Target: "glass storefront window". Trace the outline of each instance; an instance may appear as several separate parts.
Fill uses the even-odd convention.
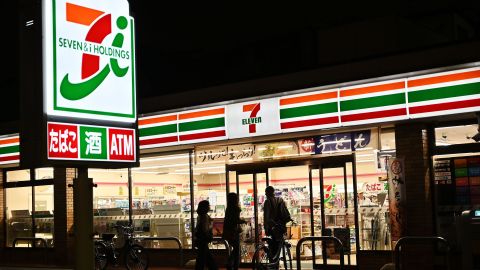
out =
[[[443,127],[435,128],[435,146],[446,146],[460,144],[472,143],[476,142],[471,138],[478,133],[477,129],[479,125],[469,125],[455,126]]]
[[[54,219],[53,215],[54,207],[54,198],[53,185],[50,183],[53,178],[53,168],[41,168],[33,170],[35,179],[31,179],[31,170],[9,170],[5,172],[6,178],[5,190],[6,198],[6,208],[7,246],[26,247],[33,247],[32,239],[24,239],[33,237],[42,239],[46,241],[36,241],[35,245],[40,245],[45,244],[49,247],[53,247],[54,225]],[[18,183],[22,187],[15,187]],[[39,182],[47,179],[51,181],[47,181]]]
[[[30,181],[31,178],[30,171],[29,169],[25,169],[23,170],[16,170],[6,171],[6,181],[9,182],[29,181]]]
[[[54,218],[53,214],[54,208],[54,198],[53,185],[46,185],[44,186],[38,186],[34,187],[35,197],[35,212],[34,210],[35,237],[45,239],[48,246],[53,246],[54,222]]]
[[[88,173],[89,177],[93,178],[93,182],[97,185],[93,190],[94,233],[98,233],[100,235],[103,233],[117,233],[116,229],[113,226],[117,224],[126,225],[129,223],[128,208],[129,210],[128,169],[122,169],[114,170],[112,169],[89,169]],[[117,237],[121,237],[121,235],[117,235]]]
[[[380,143],[366,150],[356,151],[357,163],[356,162],[357,182],[357,190],[359,226],[359,242],[361,250],[388,250],[392,249],[390,238],[390,225],[389,206],[387,172],[388,174],[388,160],[395,156],[395,131],[393,127],[391,128],[380,128]]]
[[[313,228],[311,226],[311,215],[312,207],[310,203],[309,170],[307,165],[303,166],[296,166],[273,168],[269,168],[269,185],[273,186],[276,190],[277,194],[283,198],[287,206],[292,218],[296,224],[289,227],[289,229],[291,236],[290,242],[292,243],[292,252],[293,254],[297,243],[300,238],[312,235]],[[308,243],[303,246],[303,258],[312,257],[312,247],[311,243]],[[264,194],[265,184],[261,183],[258,188],[260,197],[259,202],[264,202]],[[262,224],[261,227],[263,230],[263,209],[259,216],[259,220]],[[319,193],[319,184],[314,185],[314,190],[318,190],[315,194]],[[319,198],[314,196],[314,202],[319,202]],[[318,179],[318,175],[317,173],[316,179]]]
[[[52,168],[37,168],[39,169],[35,169],[35,178],[36,180],[53,179],[54,177],[54,169]]]
[[[180,153],[178,154],[170,154],[152,157],[141,158],[139,168],[133,168],[131,171],[133,184],[132,191],[132,217],[137,236],[156,237],[166,237],[171,236],[179,238],[184,248],[191,248],[190,210],[191,206],[190,199],[190,169],[188,153]],[[157,248],[176,248],[176,243],[169,241],[151,241],[142,243],[145,247]]]
[[[32,237],[32,218],[31,214],[32,208],[32,187],[21,187],[19,188],[10,188],[6,189],[6,212],[7,234],[7,246],[12,248],[14,240],[21,237]],[[31,242],[19,241],[16,244],[17,247],[26,247],[31,246]]]
[[[211,210],[209,214],[213,221],[213,235],[217,237],[221,237],[223,232],[223,223],[225,215],[226,205],[226,183],[225,162],[224,160],[210,161],[203,161],[198,160],[193,166],[194,197],[194,211],[195,222],[197,217],[196,210],[200,201],[205,200],[209,201]],[[215,248],[219,248],[220,246],[215,245]],[[231,192],[236,192],[236,190],[231,190]]]

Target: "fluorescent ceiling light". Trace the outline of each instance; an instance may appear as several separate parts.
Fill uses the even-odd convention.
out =
[[[195,171],[204,170],[219,169],[223,169],[226,167],[224,166],[208,166],[210,167],[205,167],[195,168],[194,166],[193,170]],[[179,170],[175,170],[175,172],[180,172],[189,171],[189,169],[177,169]]]
[[[355,161],[358,163],[362,163],[373,162],[376,160],[372,159],[368,159],[370,160],[361,160],[357,161],[359,160]]]
[[[180,167],[189,166],[189,163],[184,163],[180,164],[176,164],[162,165],[155,166],[141,167],[133,168],[131,169],[135,171],[140,170],[152,169],[161,168]]]
[[[164,156],[158,157],[146,158],[142,158],[141,157],[140,162],[151,162],[156,161],[171,160],[183,158],[188,158],[188,154],[184,154],[180,155],[176,155]]]

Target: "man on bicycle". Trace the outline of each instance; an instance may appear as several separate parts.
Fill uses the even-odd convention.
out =
[[[268,186],[265,190],[266,199],[264,203],[264,227],[266,235],[271,237],[272,239],[269,244],[270,253],[269,256],[271,260],[278,260],[281,249],[280,245],[284,239],[283,238],[286,231],[286,223],[292,220],[289,212],[283,199],[279,197],[275,197],[274,190],[273,186]]]

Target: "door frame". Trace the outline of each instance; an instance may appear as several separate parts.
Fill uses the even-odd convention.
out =
[[[236,178],[235,181],[235,192],[239,193],[239,175],[252,174],[253,176],[254,202],[255,228],[255,240],[257,245],[259,241],[258,236],[258,224],[257,203],[258,197],[256,178],[257,173],[266,173],[266,185],[269,186],[269,169],[272,168],[296,166],[308,166],[309,174],[310,202],[311,207],[313,207],[313,188],[314,182],[320,184],[320,180],[323,180],[322,174],[324,168],[343,168],[345,182],[347,180],[346,169],[346,163],[352,163],[352,169],[354,200],[354,213],[356,250],[355,257],[360,249],[359,240],[358,213],[356,168],[355,159],[355,153],[331,156],[315,157],[310,156],[283,160],[271,160],[251,163],[229,164],[225,164],[226,178],[226,193],[230,193],[230,172],[235,171]],[[315,180],[312,176],[312,169],[319,169],[319,179]],[[337,268],[333,265],[321,265],[315,264],[315,258],[312,259],[313,266],[320,266],[330,268]],[[322,227],[324,224],[324,217],[323,200],[321,200],[322,222]],[[311,222],[314,220],[313,208],[310,214]],[[312,222],[311,225],[311,234],[313,234],[314,227]],[[350,268],[358,268],[355,264],[354,266],[344,266]],[[324,194],[321,188],[321,196]],[[345,191],[348,189],[345,186]]]

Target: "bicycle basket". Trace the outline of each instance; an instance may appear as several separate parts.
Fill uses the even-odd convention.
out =
[[[113,233],[103,233],[102,236],[102,240],[107,241],[111,241],[115,236],[115,234]]]

